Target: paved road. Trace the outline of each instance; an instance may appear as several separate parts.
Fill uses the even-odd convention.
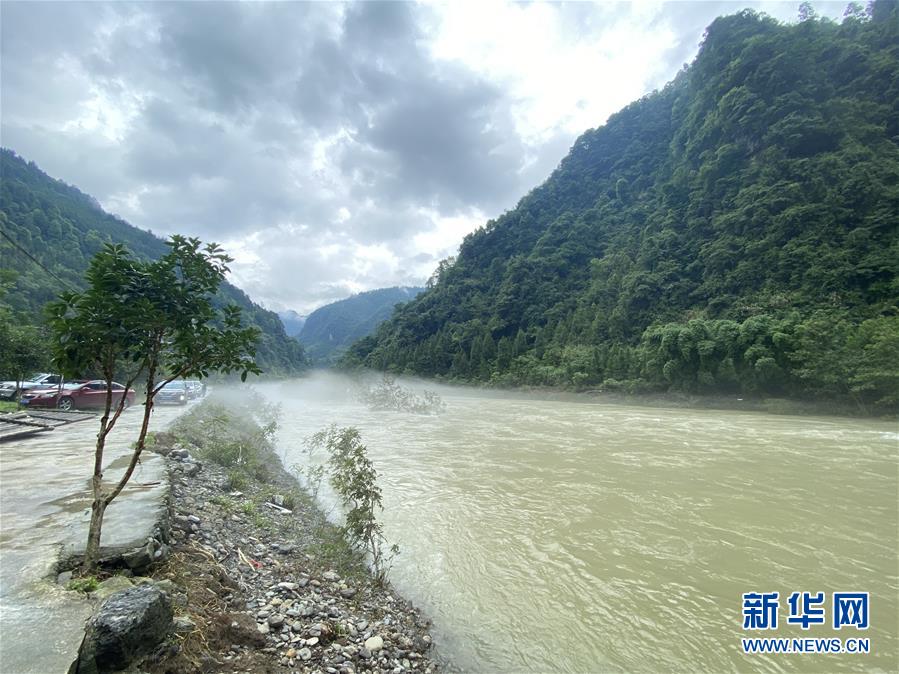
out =
[[[92,606],[80,595],[64,590],[50,580],[61,557],[84,550],[91,503],[89,481],[93,464],[93,449],[99,421],[89,420],[0,445],[0,670],[5,674],[66,672],[76,655]],[[164,506],[164,499],[168,486],[163,458],[150,453],[144,455],[128,486],[106,512],[103,533],[103,547],[138,546],[151,534]],[[139,429],[143,408],[137,405],[124,413],[107,443],[105,479],[111,482],[119,478],[127,465],[127,456]],[[155,407],[151,429],[163,429],[185,409],[175,407]]]

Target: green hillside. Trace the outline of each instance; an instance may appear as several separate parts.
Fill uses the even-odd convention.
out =
[[[899,406],[899,50],[899,11],[895,2],[877,2],[869,15],[853,9],[841,24],[812,18],[790,26],[748,10],[714,21],[695,60],[668,85],[619,111],[604,126],[584,133],[548,180],[521,200],[517,207],[465,238],[457,258],[442,264],[433,287],[402,308],[371,337],[356,343],[343,362],[393,371],[504,385],[544,385],[613,390],[750,394],[854,402],[866,409]]]
[[[398,303],[408,302],[425,289],[413,287],[393,287],[364,292],[319,308],[307,317],[298,337],[306,347],[310,358],[319,362],[328,363],[336,359],[355,341],[372,333],[380,323],[389,318]]]
[[[39,324],[43,322],[42,307],[62,290],[83,287],[83,274],[92,256],[107,242],[122,243],[141,257],[155,258],[168,251],[161,239],[103,211],[96,200],[73,187],[48,176],[33,163],[28,162],[6,148],[0,150],[0,228],[18,247],[0,236],[0,259],[6,293],[3,300],[17,321]],[[229,284],[222,284],[218,299],[222,303],[235,303],[243,310],[244,320],[259,327],[262,332],[257,352],[259,365],[267,372],[284,374],[298,371],[306,365],[302,345],[287,336],[277,315],[256,305],[239,289]],[[34,262],[21,249],[35,258],[45,269]]]

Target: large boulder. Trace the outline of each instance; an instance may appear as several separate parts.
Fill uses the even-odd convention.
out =
[[[98,612],[88,625],[79,660],[78,672],[110,672],[124,669],[131,663],[155,650],[171,631],[173,619],[173,611],[168,595],[156,586],[145,584],[126,589],[113,595],[103,603]]]

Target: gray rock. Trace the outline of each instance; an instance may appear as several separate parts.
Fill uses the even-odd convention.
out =
[[[73,571],[66,571],[58,574],[57,579],[57,583],[64,586],[69,583],[72,579],[73,575]]]
[[[119,575],[115,575],[108,578],[99,584],[96,590],[92,593],[92,597],[97,600],[102,601],[117,593],[132,587],[132,583],[130,579]]]
[[[312,653],[310,649],[305,647],[300,649],[297,654],[303,661],[307,661],[311,659]]]
[[[131,569],[136,569],[140,570],[146,568],[153,562],[156,548],[151,538],[145,546],[136,549],[124,554],[122,558],[126,565]]]
[[[169,554],[169,547],[164,544],[160,544],[153,554],[153,562],[159,562],[163,561],[168,558]]]
[[[164,580],[155,581],[155,585],[160,589],[170,595],[177,593],[182,591],[180,587],[170,579],[162,579]]]
[[[284,617],[279,614],[273,614],[268,617],[268,623],[271,627],[276,628],[281,627],[284,623]]]
[[[325,580],[332,581],[332,582],[340,580],[340,576],[335,572],[330,570],[323,573],[322,576]]]
[[[94,668],[99,672],[109,672],[124,669],[134,660],[151,652],[167,635],[171,629],[173,614],[168,596],[161,590],[153,585],[140,585],[114,594],[102,605],[98,613],[89,623],[79,658],[79,666],[84,672]]]
[[[187,634],[192,632],[195,630],[196,626],[195,622],[188,616],[179,616],[173,619],[174,632],[181,634]]]
[[[357,591],[352,588],[347,588],[340,590],[340,595],[345,598],[351,598],[355,595]]]
[[[183,468],[183,472],[185,476],[189,477],[193,477],[197,475],[200,471],[202,467],[199,462],[191,462],[185,464]]]

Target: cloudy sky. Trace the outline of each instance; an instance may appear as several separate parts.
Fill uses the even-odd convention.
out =
[[[794,20],[799,2],[496,3],[485,1],[446,4],[293,2],[0,3],[0,140],[47,172],[96,197],[105,209],[159,235],[180,232],[222,243],[235,258],[232,280],[269,309],[306,311],[372,287],[423,284],[441,258],[454,254],[464,235],[506,210],[549,175],[582,131],[601,125],[611,113],[666,82],[695,55],[705,27],[716,16],[752,6],[783,20]],[[820,14],[839,18],[846,3],[814,2]]]

